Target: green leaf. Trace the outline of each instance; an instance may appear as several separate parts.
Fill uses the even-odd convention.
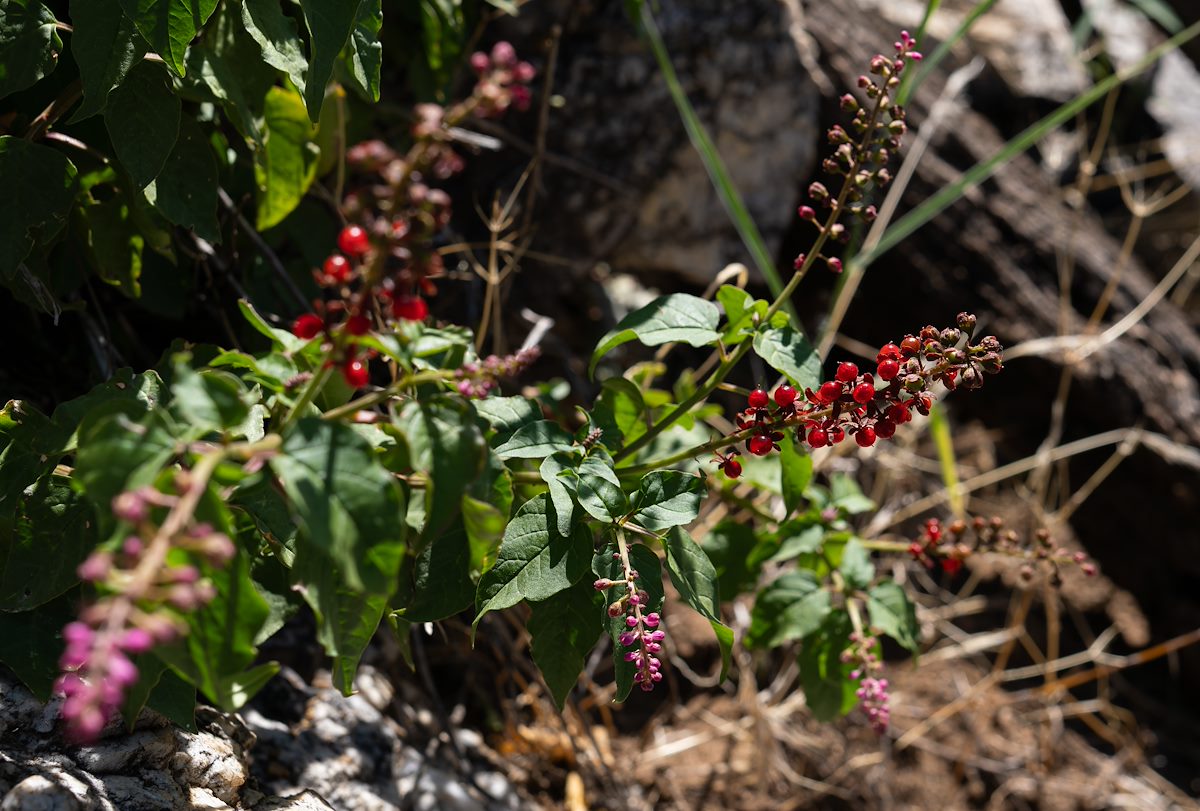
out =
[[[733,631],[720,621],[720,597],[716,570],[705,552],[685,530],[674,526],[666,535],[665,542],[667,570],[672,582],[685,603],[708,620],[716,636],[721,654],[722,665],[720,677],[724,681],[731,664],[732,655]]]
[[[395,604],[402,606],[400,614],[406,621],[415,623],[438,621],[457,614],[471,606],[475,596],[475,585],[470,576],[472,550],[463,522],[460,518],[447,530],[426,543],[415,561],[410,558],[401,574],[401,591]]]
[[[471,569],[480,572],[488,570],[494,564],[499,546],[502,540],[509,515],[486,501],[464,494],[462,498],[462,511],[463,523],[471,551]]]
[[[560,711],[583,670],[588,655],[602,632],[601,615],[603,599],[585,577],[574,585],[545,600],[530,602],[531,611],[527,624],[531,639],[531,653]]]
[[[789,433],[780,444],[781,450],[780,460],[782,492],[785,508],[785,518],[795,512],[800,505],[806,502],[805,493],[811,481],[813,473],[813,459],[804,449],[802,445],[794,442]]]
[[[145,190],[147,200],[168,220],[176,225],[189,229],[210,242],[220,243],[220,232],[216,214],[218,198],[217,192],[219,180],[216,157],[202,129],[189,117],[181,121],[178,140],[157,178]]]
[[[818,630],[804,638],[799,656],[800,677],[808,706],[817,720],[830,721],[849,712],[857,702],[855,694],[856,683],[848,676],[854,665],[840,661],[841,653],[848,647],[853,625],[845,611],[831,613]]]
[[[241,4],[242,23],[248,33],[260,47],[263,61],[277,69],[284,72],[302,94],[305,90],[305,78],[308,67],[308,61],[294,20],[284,13],[279,0],[244,0]]]
[[[171,385],[172,401],[171,406],[184,422],[201,431],[223,433],[242,425],[249,416],[248,395],[240,381],[228,372],[216,370],[203,370],[198,372],[189,365],[190,355],[183,353],[174,357],[174,378]]]
[[[8,401],[0,411],[0,538],[14,536],[16,515],[26,497],[25,491],[52,471],[57,461],[57,453],[44,453],[40,445],[46,435],[52,433],[50,420],[27,401]],[[10,547],[0,544],[0,569]],[[50,442],[55,446],[62,443]]]
[[[383,16],[381,0],[362,0],[357,13],[356,20],[342,58],[351,85],[369,101],[378,102],[380,98],[380,73],[382,61],[382,46],[379,37],[383,22]]]
[[[629,545],[628,552],[630,564],[639,574],[638,585],[650,596],[643,606],[643,612],[661,612],[665,599],[660,562],[658,555],[641,543]],[[619,636],[627,630],[624,613],[614,617],[609,617],[606,609],[602,609],[601,618],[613,642],[613,661],[616,680],[615,702],[622,702],[626,700],[634,684],[633,678],[637,668],[631,663],[624,660],[624,655],[630,649],[620,645]],[[624,575],[620,560],[613,559],[618,547],[611,542],[597,552],[592,560],[592,568],[597,577],[615,580],[623,579]],[[612,599],[616,599],[620,594],[614,594]]]
[[[177,724],[195,731],[194,717],[196,705],[196,688],[174,673],[164,661],[152,653],[135,656],[134,661],[138,671],[138,679],[127,691],[120,710],[128,731],[132,731],[137,718],[145,705],[167,717]]]
[[[228,4],[211,20],[201,41],[187,50],[187,63],[190,82],[201,84],[223,107],[229,120],[234,124],[243,137],[253,139],[261,150],[265,136],[262,127],[265,100],[276,79],[276,71],[262,61],[260,47],[247,31],[237,10]]]
[[[135,24],[139,32],[172,70],[180,77],[185,75],[185,53],[188,45],[215,10],[218,0],[121,0],[121,5],[125,13]]]
[[[331,76],[338,56],[347,42],[358,18],[360,6],[364,0],[306,0],[301,7],[310,33],[311,47],[308,73],[304,90],[304,99],[311,121],[318,121],[326,86]]]
[[[79,67],[83,100],[70,121],[76,122],[100,112],[106,107],[111,90],[120,85],[133,67],[140,63],[146,51],[146,43],[138,33],[133,23],[121,10],[119,0],[70,0],[70,11],[73,30],[71,37],[71,51]]]
[[[580,506],[595,519],[607,523],[613,523],[629,511],[629,502],[621,487],[616,474],[610,466],[590,456],[575,470],[568,470],[559,476],[568,487],[572,489]]]
[[[511,397],[491,397],[473,402],[475,410],[489,425],[499,438],[509,436],[522,427],[542,419],[541,407],[535,401],[522,397],[513,396]]]
[[[81,425],[74,477],[94,505],[108,506],[115,496],[126,490],[153,483],[162,467],[174,457],[184,437],[176,437],[177,429],[163,410],[142,412],[133,404],[115,401],[103,408],[95,410]],[[100,515],[102,525],[112,523],[111,515],[106,509]]]
[[[295,92],[279,87],[272,87],[266,96],[264,148],[255,153],[255,175],[257,187],[257,229],[264,230],[277,224],[295,209],[315,179],[319,153],[315,143],[316,128],[308,120],[301,97]]]
[[[964,496],[961,490],[953,439],[949,422],[943,405],[939,404],[930,409],[928,427],[936,448],[943,485],[947,492],[949,504],[954,515],[961,516],[965,514]]]
[[[0,211],[0,279],[10,279],[37,242],[49,241],[64,225],[77,192],[77,173],[73,164],[57,150],[10,136],[0,136]]]
[[[0,611],[22,611],[34,608],[57,597],[77,584],[76,568],[93,549],[97,541],[96,524],[93,505],[73,491],[67,478],[47,475],[22,493],[17,505],[13,531],[9,542],[0,545]]]
[[[575,501],[574,490],[560,474],[573,469],[576,463],[575,455],[567,452],[558,452],[545,458],[539,468],[539,474],[548,487],[548,491],[557,520],[557,530],[560,535],[569,535],[574,519]]]
[[[86,228],[86,243],[89,257],[100,278],[121,290],[127,297],[136,298],[142,293],[139,281],[142,269],[142,257],[145,239],[132,219],[131,207],[123,197],[117,196],[96,204],[89,205],[79,209]]]
[[[570,450],[574,441],[572,435],[556,423],[546,420],[541,420],[523,426],[504,442],[493,449],[500,459],[527,458],[542,458],[557,452]]]
[[[151,370],[133,375],[130,369],[120,369],[106,382],[94,388],[86,394],[59,405],[52,416],[53,430],[47,432],[50,438],[42,448],[44,453],[69,453],[77,448],[77,429],[82,421],[91,414],[102,412],[111,403],[127,404],[132,410],[126,413],[144,413],[155,408],[166,399],[165,387],[157,372]]]
[[[161,64],[144,60],[130,69],[123,82],[110,93],[104,119],[116,156],[138,189],[144,188],[161,173],[180,135],[181,101],[170,85],[169,73]]]
[[[729,285],[723,285],[718,291],[716,297],[724,310],[727,323],[724,330],[724,339],[727,345],[735,345],[748,335],[753,334],[754,324],[753,316],[757,314],[760,319],[765,317],[769,309],[768,302],[755,299],[743,289]]]
[[[635,383],[623,377],[613,377],[603,381],[601,393],[597,400],[591,416],[596,425],[602,429],[601,441],[607,448],[617,448],[629,443],[646,433],[646,405],[641,392]]]
[[[849,585],[861,589],[868,586],[875,575],[875,568],[870,558],[870,553],[857,538],[851,537],[846,543],[842,552],[839,569]]]
[[[834,474],[830,479],[830,501],[831,505],[851,515],[867,512],[876,509],[873,501],[865,496],[853,478],[845,474]]]
[[[250,303],[244,299],[239,299],[238,306],[245,320],[258,332],[271,340],[274,347],[290,355],[300,352],[309,342],[294,335],[290,330],[273,327],[262,315],[258,313]]]
[[[894,581],[886,579],[870,590],[868,594],[867,605],[871,626],[895,640],[901,645],[916,655],[920,648],[920,634],[914,606],[903,587]]]
[[[353,680],[362,654],[378,627],[388,603],[388,593],[368,594],[346,586],[346,578],[321,555],[312,553],[310,549],[302,545],[298,552],[293,572],[294,581],[302,585],[301,593],[316,615],[318,624],[318,638],[327,653],[333,660],[332,672],[335,687],[347,696],[353,693]]]
[[[720,335],[715,331],[720,315],[718,308],[712,302],[687,294],[673,294],[658,298],[642,308],[628,315],[617,324],[616,328],[602,338],[593,353],[589,368],[589,376],[593,373],[597,362],[614,348],[632,340],[638,340],[649,347],[671,342],[680,342],[697,347],[715,344]]]
[[[703,539],[703,549],[713,564],[718,577],[719,592],[728,600],[753,586],[757,576],[758,566],[751,566],[749,560],[750,553],[757,541],[753,527],[745,523],[726,520],[714,526]]]
[[[819,524],[804,525],[798,533],[791,532],[796,522],[789,522],[780,528],[779,534],[781,538],[779,548],[765,559],[769,561],[783,561],[792,560],[800,555],[818,552],[822,547],[826,528]]]
[[[281,453],[270,461],[291,500],[303,533],[302,537],[339,569],[348,587],[354,590],[387,596],[392,591],[404,548],[404,498],[393,476],[380,464],[370,445],[349,426],[316,418],[304,418],[284,439]]]
[[[795,387],[801,392],[806,388],[816,389],[820,384],[821,364],[819,355],[803,334],[789,326],[779,327],[765,327],[754,334],[753,350],[769,365],[786,376]]]
[[[654,531],[664,530],[675,526],[686,525],[696,518],[702,498],[706,493],[706,485],[702,477],[679,471],[653,471],[643,477],[632,500],[633,520],[645,528]]]
[[[40,606],[36,610],[13,613],[0,612],[0,661],[7,665],[36,697],[43,702],[50,700],[53,683],[59,672],[58,661],[64,648],[60,632],[66,624],[76,619],[79,600],[79,591],[72,591]]]
[[[831,612],[830,594],[810,571],[800,570],[786,573],[763,588],[756,597],[746,638],[746,644],[751,647],[775,647],[792,640],[805,637],[815,632]]]
[[[62,50],[62,42],[57,33],[55,17],[47,7],[34,0],[0,0],[0,86],[0,98],[29,87],[54,70]]]
[[[204,572],[215,588],[215,597],[208,603],[181,615],[188,627],[188,633],[177,642],[157,647],[155,653],[184,675],[222,709],[235,712],[248,697],[240,686],[242,673],[253,662],[256,652],[253,642],[257,632],[269,615],[269,608],[257,591],[250,577],[248,557],[240,550],[224,568],[204,567]]]
[[[473,625],[477,626],[485,613],[510,607],[523,600],[544,600],[571,586],[587,571],[591,549],[590,534],[585,526],[577,526],[570,536],[560,535],[557,530],[557,521],[548,496],[542,494],[524,504],[509,524],[499,551],[496,563],[480,580],[476,600],[478,614]]]

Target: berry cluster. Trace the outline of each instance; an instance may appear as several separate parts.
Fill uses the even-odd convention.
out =
[[[351,147],[345,156],[354,184],[343,200],[342,213],[348,223],[338,235],[338,251],[327,258],[313,276],[325,294],[314,306],[314,311],[300,316],[293,324],[293,333],[307,341],[324,334],[348,384],[359,389],[369,383],[369,356],[359,357],[354,338],[396,321],[423,321],[430,315],[426,298],[436,294],[434,280],[444,274],[444,262],[434,243],[450,222],[452,208],[450,195],[429,185],[426,178],[445,180],[464,169],[464,161],[452,147],[453,129],[469,116],[496,117],[511,107],[526,109],[530,99],[529,83],[537,72],[526,62],[519,62],[511,45],[501,41],[488,54],[476,53],[470,61],[479,78],[470,97],[448,108],[435,104],[416,105],[411,147],[402,155],[380,140],[370,140]]]
[[[965,559],[976,553],[994,553],[1025,560],[1020,571],[1021,578],[1027,581],[1034,577],[1034,564],[1044,563],[1049,569],[1055,582],[1059,581],[1059,566],[1063,564],[1077,564],[1084,575],[1093,576],[1098,570],[1084,552],[1072,552],[1065,548],[1057,547],[1049,530],[1040,527],[1034,534],[1032,541],[1023,538],[1017,531],[1006,527],[1002,518],[994,516],[990,518],[976,517],[970,521],[958,519],[945,526],[938,518],[929,518],[922,527],[921,535],[909,545],[908,551],[914,559],[931,569],[939,564],[946,573],[952,575],[960,570]]]
[[[849,433],[860,447],[872,447],[878,439],[891,439],[900,424],[911,421],[913,410],[926,417],[933,403],[931,390],[938,382],[951,391],[958,387],[979,388],[985,375],[1002,370],[1001,344],[991,335],[972,345],[971,340],[977,318],[967,313],[959,313],[957,327],[940,330],[932,326],[924,327],[917,336],[907,335],[899,344],[887,343],[878,353],[874,372],[861,372],[856,363],[840,362],[833,378],[822,383],[816,390],[805,389],[803,400],[799,399],[796,390],[788,384],[781,385],[770,395],[762,388],[750,392],[746,408],[735,416],[740,433],[750,432],[745,447],[753,455],[764,456],[777,449],[787,427],[794,427],[798,441],[805,441],[813,449],[839,444]],[[731,479],[740,475],[741,467],[729,453],[717,456],[718,465]]]
[[[920,61],[923,55],[915,50],[916,42],[907,31],[902,31],[900,40],[895,43],[896,56],[890,58],[880,54],[871,59],[870,74],[858,77],[858,85],[872,103],[863,107],[854,95],[847,93],[841,97],[841,108],[854,116],[850,125],[853,135],[837,124],[826,133],[835,150],[821,165],[827,174],[844,178],[843,191],[835,197],[820,181],[812,183],[808,190],[811,205],[801,205],[797,212],[801,219],[812,223],[823,237],[845,242],[849,235],[844,224],[836,222],[844,212],[867,224],[877,217],[876,207],[865,202],[870,190],[884,188],[892,180],[887,164],[892,154],[899,149],[906,130],[904,109],[893,101],[890,95],[900,83],[902,74],[910,61]],[[839,273],[843,270],[841,259],[817,255],[831,271]],[[825,223],[819,222],[816,207],[827,209],[832,214]],[[794,260],[797,271],[805,266],[808,257],[803,253]],[[881,119],[887,115],[887,124]]]
[[[176,638],[187,630],[179,615],[198,609],[216,595],[211,583],[203,579],[197,566],[180,562],[168,562],[168,553],[177,550],[213,566],[224,566],[237,553],[231,538],[206,524],[191,522],[176,532],[162,529],[151,517],[155,508],[176,508],[182,498],[147,487],[117,495],[111,507],[116,518],[134,525],[138,533],[129,535],[116,553],[103,550],[92,553],[78,568],[78,577],[93,584],[104,596],[83,610],[78,621],[68,624],[62,632],[66,646],[59,663],[62,673],[55,688],[66,696],[62,711],[69,736],[81,743],[94,740],[120,705],[126,690],[138,680],[138,670],[129,657]]]
[[[657,612],[644,612],[643,608],[648,606],[650,598],[646,591],[638,588],[639,573],[626,564],[620,553],[614,553],[614,559],[623,561],[625,579],[617,580],[602,578],[594,581],[594,588],[600,592],[616,586],[625,586],[625,593],[608,605],[608,616],[615,619],[624,615],[626,630],[619,635],[618,642],[622,647],[629,648],[623,655],[624,660],[633,664],[636,669],[633,679],[642,691],[649,692],[662,679],[661,660],[654,655],[661,653],[665,632],[660,626],[661,618]]]

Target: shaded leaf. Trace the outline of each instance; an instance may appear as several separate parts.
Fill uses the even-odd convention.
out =
[[[264,138],[262,122],[266,97],[276,80],[276,72],[262,61],[260,46],[248,33],[237,10],[228,5],[212,19],[205,32],[202,40],[188,49],[187,60],[190,82],[201,84],[223,107],[228,118],[243,136],[254,140],[261,148]]]
[[[806,452],[801,444],[795,443],[790,431],[780,443],[781,452],[780,457],[782,494],[786,511],[785,518],[806,501],[805,494],[813,474],[813,458]]]
[[[141,61],[146,51],[146,43],[137,32],[134,23],[122,12],[119,0],[71,0],[70,11],[73,28],[70,47],[79,69],[82,86],[83,101],[72,117],[72,123],[101,112],[105,107],[111,90],[121,84],[131,69]]]
[[[718,641],[722,663],[720,679],[724,680],[728,673],[732,657],[733,631],[720,621],[720,596],[716,570],[705,552],[688,533],[679,527],[673,527],[667,534],[664,541],[668,574],[684,602],[708,620]]]
[[[795,639],[806,637],[816,632],[831,611],[830,594],[809,571],[800,570],[786,573],[763,588],[755,599],[750,628],[747,633],[746,644],[752,647],[775,647]]]
[[[829,721],[849,712],[857,702],[855,692],[857,683],[850,679],[849,674],[854,665],[840,661],[841,653],[848,647],[852,626],[849,616],[843,610],[830,614],[818,630],[804,638],[799,655],[800,677],[807,703],[815,718],[822,721]]]
[[[177,75],[182,77],[185,73],[185,54],[188,45],[216,8],[218,0],[121,0],[121,7],[151,47]]]
[[[870,553],[857,538],[851,537],[844,546],[839,567],[848,584],[856,588],[866,588],[875,575],[875,569],[870,557]]]
[[[60,632],[66,624],[76,619],[79,596],[78,591],[72,591],[40,606],[37,610],[14,613],[0,612],[0,661],[7,665],[36,697],[44,702],[49,700],[53,684],[59,672],[58,661],[64,648]]]
[[[17,505],[13,530],[8,542],[0,544],[0,611],[22,611],[34,608],[59,596],[77,584],[76,568],[93,549],[97,540],[96,523],[93,505],[76,493],[64,477],[46,476],[25,491]]]
[[[73,164],[57,150],[10,136],[0,136],[0,210],[0,279],[11,279],[36,242],[50,240],[65,223],[77,190],[77,173]]]
[[[901,645],[915,654],[919,652],[920,645],[918,624],[914,606],[903,587],[893,580],[884,580],[869,591],[867,603],[871,626],[897,641]]]
[[[189,117],[181,122],[179,136],[175,146],[158,176],[145,190],[147,200],[170,222],[193,231],[210,242],[220,242],[220,231],[216,216],[218,180],[216,157],[201,128]]]
[[[145,240],[132,218],[130,204],[122,197],[118,196],[102,202],[81,208],[80,212],[86,227],[86,241],[89,257],[100,278],[119,289],[127,296],[137,298],[142,293],[139,281],[142,269],[142,257]]]
[[[0,98],[29,87],[54,70],[62,50],[62,42],[56,30],[56,19],[48,8],[35,0],[0,0]]]
[[[629,545],[628,552],[631,567],[639,573],[638,586],[650,596],[643,606],[643,612],[661,612],[665,599],[660,561],[657,555],[642,543]],[[636,669],[633,663],[624,660],[625,653],[631,649],[620,645],[619,636],[627,630],[626,615],[622,613],[616,617],[609,617],[606,608],[600,608],[600,616],[613,642],[613,661],[616,684],[614,702],[624,702],[633,688]],[[619,580],[624,578],[621,562],[613,557],[617,552],[617,544],[609,543],[600,549],[592,559],[592,570],[597,577]],[[621,595],[611,590],[609,599],[614,601]]]
[[[586,658],[602,632],[601,614],[603,598],[585,577],[574,585],[545,600],[530,602],[531,613],[526,625],[531,637],[531,653],[544,678],[559,709],[563,708],[567,698],[583,670]]]
[[[131,68],[120,85],[111,91],[104,114],[105,125],[117,157],[138,189],[144,188],[161,173],[180,135],[181,101],[170,85],[169,74],[162,64],[143,60]]]
[[[311,121],[315,123],[319,118],[326,87],[338,57],[348,40],[358,17],[358,9],[364,0],[306,0],[302,5],[303,12],[310,35],[311,44],[309,66],[303,96]]]
[[[469,608],[474,600],[477,589],[469,574],[473,551],[461,517],[448,529],[425,544],[416,558],[408,560],[401,574],[402,591],[395,604],[402,606],[398,614],[407,622],[431,622],[445,619]]]
[[[382,61],[382,46],[379,37],[383,22],[382,0],[362,0],[346,47],[343,53],[343,60],[350,83],[363,97],[373,102],[378,102],[380,97],[380,72]]]
[[[284,13],[279,0],[243,0],[241,7],[242,22],[247,32],[260,47],[263,61],[277,69],[284,72],[302,94],[305,90],[305,78],[308,67],[308,61],[294,20]]]
[[[718,308],[712,302],[687,294],[673,294],[660,297],[644,307],[628,315],[618,323],[616,327],[602,338],[593,353],[589,366],[589,375],[593,373],[597,362],[615,347],[636,339],[649,347],[671,342],[680,342],[699,347],[715,344],[719,336],[716,330],[720,315]]]

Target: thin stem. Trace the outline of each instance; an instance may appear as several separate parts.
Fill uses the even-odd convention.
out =
[[[407,375],[388,386],[325,412],[321,418],[328,420],[336,420],[353,414],[360,410],[368,408],[383,402],[397,395],[408,387],[428,382],[435,382],[451,379],[455,372],[451,371],[430,371]]]
[[[332,374],[332,367],[323,364],[321,369],[310,379],[280,423],[279,430],[281,434],[298,418],[300,414],[314,399],[327,382]]]

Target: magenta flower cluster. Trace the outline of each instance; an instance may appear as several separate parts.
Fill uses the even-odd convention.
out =
[[[519,350],[513,354],[501,357],[493,354],[481,361],[468,362],[456,371],[456,390],[465,398],[482,399],[490,395],[497,386],[501,378],[515,377],[535,361],[540,355],[540,350],[535,346]]]

